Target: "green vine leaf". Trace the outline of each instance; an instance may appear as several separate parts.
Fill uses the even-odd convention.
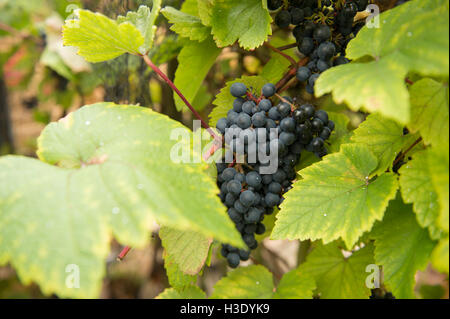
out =
[[[351,139],[352,141],[366,145],[370,150],[379,160],[378,167],[371,175],[381,175],[388,169],[392,169],[392,165],[397,155],[414,143],[418,136],[410,134],[403,134],[403,126],[394,121],[384,117],[376,113],[368,116],[366,120],[360,124],[358,128],[355,130]]]
[[[178,57],[179,64],[175,74],[175,78],[174,83],[190,103],[194,102],[205,78],[222,50],[216,47],[214,42],[210,37],[204,41],[200,43],[192,41],[187,42],[183,47]],[[174,97],[176,104],[177,110],[181,111],[188,108],[176,93],[174,93]],[[198,110],[202,105],[193,105],[194,108]]]
[[[271,239],[290,239],[311,240],[322,239],[325,244],[339,238],[343,239],[350,249],[365,231],[369,231],[376,220],[381,220],[388,203],[395,195],[398,185],[396,178],[392,173],[386,173],[373,180],[369,178],[370,174],[378,165],[376,158],[365,145],[355,144],[343,144],[340,152],[326,156],[322,161],[300,171],[301,179],[294,183],[293,188],[286,195],[277,218],[276,224],[271,235]]]
[[[440,240],[438,244],[434,249],[432,253],[431,259],[433,267],[439,271],[444,273],[449,274],[449,238],[447,237],[445,238]]]
[[[314,278],[317,284],[317,291],[322,299],[365,299],[369,297],[370,291],[366,286],[366,279],[369,274],[365,271],[367,266],[374,263],[373,258],[373,245],[369,245],[354,252],[350,256],[345,257],[342,252],[342,248],[336,241],[326,245],[319,244],[307,257],[306,262],[299,266],[298,272],[304,276]]]
[[[275,299],[312,299],[314,291],[316,287],[315,281],[312,276],[307,276],[301,272],[297,269],[294,269],[283,275],[277,287],[273,297]]]
[[[183,289],[191,285],[195,285],[198,277],[197,275],[190,275],[186,274],[182,271],[180,269],[178,265],[174,260],[173,256],[168,255],[166,251],[164,254],[164,265],[170,286],[177,289]]]
[[[449,61],[448,63],[449,34],[448,1],[440,0],[423,1],[415,0],[382,13],[379,17],[381,28],[370,28],[364,26],[355,39],[350,42],[346,52],[348,58],[355,60],[370,56],[373,60],[366,63],[358,61],[332,68],[323,73],[316,82],[315,88],[316,96],[320,96],[331,91],[334,99],[337,103],[346,102],[352,110],[366,109],[370,112],[378,112],[403,124],[407,124],[410,119],[410,108],[409,95],[404,80],[406,75],[410,72],[416,72],[421,74],[448,77]],[[428,31],[433,28],[432,34]]]
[[[428,151],[426,150],[414,154],[412,159],[402,166],[399,171],[400,175],[399,181],[402,197],[405,203],[413,204],[413,209],[416,214],[417,221],[421,227],[425,228],[429,227],[430,235],[433,239],[439,239],[441,233],[437,227],[437,221],[440,211],[439,203],[437,194],[434,189],[430,172],[432,168],[428,164]]]
[[[271,33],[271,26],[270,24],[272,20],[268,11],[265,1],[259,0],[248,0],[244,1],[236,0],[215,0],[212,9],[211,23],[213,36],[216,42],[219,47],[231,45],[238,41],[240,46],[247,50],[251,50],[262,45]]]
[[[229,272],[227,276],[218,281],[214,287],[213,293],[211,296],[212,299],[270,299],[272,296],[274,288],[272,274],[264,267],[260,265],[253,265],[251,266],[238,268]]]
[[[413,132],[419,132],[427,145],[430,144],[437,146],[443,145],[444,146],[449,144],[449,89],[447,85],[435,81],[432,79],[426,78],[418,81],[413,84],[410,89],[411,103],[411,121],[407,127]]]
[[[209,124],[213,127],[215,127],[219,119],[227,116],[227,112],[233,107],[233,102],[236,98],[231,95],[230,90],[231,85],[238,82],[243,83],[250,89],[259,96],[261,93],[262,86],[268,82],[263,77],[257,76],[244,76],[240,78],[226,83],[225,87],[222,88],[219,94],[217,94],[215,99],[212,103],[217,106],[212,110],[209,116]]]
[[[199,273],[206,261],[212,240],[213,239],[205,237],[201,234],[189,231],[182,231],[166,227],[161,227],[159,234],[162,241],[162,244],[170,258],[177,263],[180,270],[185,273],[190,275],[194,275]]]
[[[207,26],[211,26],[211,22],[212,10],[214,4],[214,0],[198,0],[198,14],[203,24]]]
[[[99,13],[93,13],[87,10],[78,10],[79,20],[67,20],[63,28],[63,41],[64,45],[78,47],[78,54],[82,56],[89,62],[100,62],[113,59],[125,53],[129,53],[137,55],[145,53],[140,51],[141,46],[145,44],[145,39],[138,29],[131,23],[127,21],[120,24]]]
[[[382,265],[385,282],[396,298],[415,298],[413,289],[415,281],[414,276],[417,271],[425,268],[435,244],[429,237],[427,230],[420,227],[412,211],[411,205],[405,205],[398,195],[396,200],[392,201],[387,210],[383,221],[375,226],[371,234],[375,241],[375,260],[378,265]]]
[[[156,299],[206,299],[206,294],[199,287],[195,286],[189,286],[187,287],[182,289],[170,288],[165,289],[161,294],[156,297]]]
[[[436,192],[437,192],[440,209],[438,220],[438,226],[447,233],[449,232],[449,146],[448,144],[444,147],[431,147],[428,151],[428,166],[430,170],[433,186]]]
[[[211,32],[211,28],[204,25],[199,17],[189,14],[188,14],[169,6],[168,6],[161,10],[161,12],[167,19],[173,25],[169,28],[180,36],[188,38],[193,41],[197,41],[201,42],[205,40],[210,36]]]
[[[24,283],[37,282],[45,294],[55,293],[65,297],[97,297],[100,290],[101,279],[104,274],[104,264],[112,234],[119,242],[136,247],[142,247],[148,240],[148,234],[154,221],[176,229],[195,231],[238,246],[243,247],[241,237],[228,217],[217,195],[218,190],[213,180],[206,174],[206,164],[176,163],[169,158],[173,147],[177,142],[190,147],[191,141],[176,142],[169,138],[173,129],[186,130],[181,124],[146,108],[102,103],[81,108],[61,120],[46,127],[39,139],[39,160],[17,156],[0,157],[0,177],[3,182],[0,186],[0,265],[11,263]],[[80,270],[80,289],[72,289],[66,282],[66,267]]]
[[[152,48],[155,35],[157,27],[154,25],[157,17],[158,17],[161,8],[161,4],[162,0],[153,0],[153,5],[151,11],[147,6],[141,5],[137,12],[128,12],[126,16],[118,16],[117,21],[120,24],[127,21],[131,23],[139,30],[142,35],[144,39],[144,45],[140,48],[139,52],[148,52]]]

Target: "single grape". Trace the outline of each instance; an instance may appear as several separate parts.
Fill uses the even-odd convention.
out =
[[[242,111],[250,115],[252,114],[253,107],[257,105],[252,101],[247,101],[242,104]]]
[[[236,170],[234,168],[230,167],[229,167],[225,169],[222,174],[222,177],[224,181],[228,181],[232,180],[235,174],[236,174]]]
[[[321,42],[326,40],[331,37],[331,32],[330,28],[326,25],[320,25],[322,26],[318,26],[314,31],[313,36],[316,41]]]
[[[303,66],[299,68],[298,69],[296,75],[297,79],[302,82],[306,81],[309,77],[310,77],[311,73],[310,69],[304,66]]]
[[[249,207],[254,204],[255,199],[256,199],[254,194],[253,191],[249,190],[243,191],[240,195],[239,199],[242,204],[247,207]]]
[[[271,207],[279,205],[280,199],[279,195],[270,192],[265,195],[265,201],[267,205]]]
[[[240,113],[242,110],[242,106],[245,101],[243,98],[239,97],[235,99],[233,103],[233,110],[236,112]]]
[[[251,187],[252,187],[256,188],[260,186],[262,182],[262,178],[260,174],[259,173],[255,171],[250,171],[246,176],[246,183]]]
[[[223,118],[219,119],[216,125],[216,127],[223,135],[225,132],[225,130],[228,126],[228,120],[226,118]]]
[[[249,259],[250,255],[250,251],[248,250],[246,250],[240,249],[239,252],[240,259],[243,261],[247,261]]]
[[[280,13],[279,11],[275,17],[275,24],[281,28],[285,28],[289,26],[291,22],[291,14],[286,10],[281,10]]]
[[[296,25],[300,24],[304,19],[304,13],[302,9],[293,7],[290,11],[291,19],[291,24]]]
[[[251,126],[251,118],[248,114],[244,113],[240,113],[237,119],[237,124],[240,128],[245,129]]]
[[[241,97],[245,95],[247,91],[247,86],[246,88],[245,84],[237,82],[238,83],[233,83],[230,88],[230,93],[235,97]]]
[[[323,121],[318,118],[315,118],[311,121],[312,129],[315,132],[321,132],[324,126],[324,125]]]
[[[234,253],[229,253],[227,256],[227,260],[229,265],[231,268],[235,268],[239,265],[240,261],[240,259],[239,254],[232,252]]]
[[[227,184],[227,189],[229,193],[235,196],[239,196],[242,189],[241,183],[234,179],[232,180],[230,180]],[[237,173],[235,176],[236,177]],[[239,172],[238,174],[240,174]],[[234,205],[234,202],[233,203]]]
[[[314,115],[315,117],[320,119],[324,124],[325,125],[327,125],[329,119],[328,118],[328,113],[326,111],[322,110],[317,110]]]
[[[298,47],[298,49],[302,54],[307,55],[311,53],[314,49],[314,43],[313,39],[308,37],[304,37]]]
[[[257,112],[259,113],[255,113],[252,117],[252,122],[253,126],[257,128],[260,127],[264,127],[266,123],[266,117],[264,112]]]
[[[281,119],[281,115],[280,112],[279,112],[277,107],[273,107],[269,110],[268,114],[269,118],[275,121],[279,120]]]
[[[258,105],[262,111],[266,112],[269,111],[269,110],[272,106],[272,104],[270,100],[266,99],[262,99],[259,103]]]
[[[317,67],[320,72],[324,72],[325,71],[331,67],[329,63],[323,60],[318,60],[317,65]]]
[[[336,49],[335,45],[331,42],[330,41],[326,41],[326,42],[321,43],[318,48],[318,55],[321,60],[327,61],[329,60],[335,55]]]
[[[330,129],[332,132],[335,128],[335,123],[333,121],[329,120],[327,125]]]
[[[246,213],[248,209],[247,207],[242,204],[240,200],[236,200],[233,207],[237,210],[236,211],[242,214]]]
[[[254,207],[251,207],[248,212],[244,215],[244,219],[247,224],[255,223],[259,221],[261,215],[261,211]]]
[[[324,127],[321,132],[319,136],[321,138],[324,140],[326,140],[330,137],[331,133],[331,131],[328,127]]]
[[[288,146],[294,143],[296,138],[295,134],[287,132],[281,132],[280,135],[279,139],[283,144]]]
[[[277,107],[278,111],[280,114],[282,118],[287,117],[291,112],[291,107],[288,103],[284,102],[280,102]]]
[[[267,98],[272,96],[276,93],[276,89],[275,85],[271,83],[266,83],[262,88],[262,95]]]
[[[257,235],[261,235],[265,233],[266,229],[265,225],[261,223],[258,223],[256,228],[255,232]]]
[[[288,117],[283,119],[280,121],[280,127],[282,131],[289,132],[293,132],[295,131],[295,127],[296,125],[295,121],[292,117]]]

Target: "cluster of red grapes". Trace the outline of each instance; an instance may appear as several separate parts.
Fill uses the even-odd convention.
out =
[[[256,96],[242,83],[234,83],[229,90],[235,98],[232,108],[225,117],[218,121],[216,127],[221,133],[225,141],[225,150],[224,161],[217,164],[218,176],[217,180],[220,191],[220,198],[227,207],[229,215],[249,249],[241,249],[223,244],[221,252],[231,267],[237,267],[241,260],[248,260],[252,249],[258,245],[254,236],[265,232],[263,221],[265,215],[272,214],[275,207],[283,201],[282,195],[291,188],[292,182],[296,177],[295,167],[299,160],[303,150],[313,152],[320,157],[326,155],[325,142],[330,136],[334,128],[334,122],[328,119],[328,114],[322,110],[316,110],[312,104],[306,104],[296,107],[290,97],[280,97],[277,105],[272,102],[275,97],[276,90],[274,85],[269,83],[263,86],[260,97]]]

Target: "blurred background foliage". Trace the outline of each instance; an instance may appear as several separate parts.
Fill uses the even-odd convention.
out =
[[[62,46],[61,29],[65,19],[70,18],[76,8],[85,8],[115,18],[142,5],[152,6],[152,0],[0,0],[0,155],[12,153],[35,157],[37,138],[45,125],[60,118],[84,105],[104,101],[138,105],[151,108],[183,123],[188,127],[192,127],[192,113],[180,112],[176,109],[172,90],[146,66],[140,58],[129,55],[123,55],[114,60],[95,64],[88,63],[75,54],[75,49]],[[164,268],[162,255],[163,251],[158,235],[154,234],[151,244],[144,250],[133,250],[123,262],[115,260],[122,247],[114,242],[107,263],[107,273],[102,294],[102,298],[153,298],[169,286]],[[274,54],[264,46],[253,51],[245,51],[235,45],[224,49],[209,72],[193,104],[205,119],[211,111],[213,98],[228,81],[243,75],[260,75],[263,67]],[[177,57],[184,43],[169,28],[168,23],[161,14],[157,20],[158,29],[154,47],[150,53],[151,60],[173,79],[177,66]],[[273,272],[276,278],[297,265],[298,242],[280,241],[271,241],[265,238],[255,256]],[[0,298],[46,298],[35,285],[24,286],[19,282],[13,268],[0,266]],[[424,298],[448,297],[448,280],[430,268],[419,273],[417,293]],[[221,278],[226,271],[226,261],[214,252],[211,267],[207,268],[198,285],[209,294],[215,282]],[[342,105],[337,105],[328,97],[313,101],[328,111],[345,112],[350,119],[350,126],[355,127],[365,118],[363,113],[349,111]],[[275,28],[270,42],[277,47],[295,42],[289,33]],[[298,84],[289,89],[288,94],[300,101],[308,101],[314,99]],[[163,6],[181,7],[183,0],[164,0]],[[380,1],[381,7],[389,8],[393,0]]]

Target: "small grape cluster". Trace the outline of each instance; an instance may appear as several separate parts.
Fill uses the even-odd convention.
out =
[[[349,0],[344,2],[340,0],[289,0],[286,6],[282,0],[268,0],[268,6],[270,10],[277,10],[281,8],[277,13],[275,17],[275,23],[281,28],[286,28],[292,25],[296,25],[292,32],[296,40],[299,52],[304,56],[310,58],[308,64],[297,69],[297,79],[302,82],[306,82],[306,91],[312,95],[314,92],[314,85],[321,72],[338,65],[350,62],[345,56],[345,49],[350,39],[355,36],[364,23],[354,23],[354,18],[358,11],[365,10],[370,0]]]
[[[280,97],[279,103],[274,105],[271,100],[276,94],[276,87],[270,83],[264,85],[259,98],[249,91],[244,83],[234,83],[230,89],[232,95],[236,98],[233,103],[233,108],[228,112],[227,117],[220,119],[217,123],[216,127],[224,137],[226,146],[225,158],[232,158],[231,163],[217,163],[218,183],[220,190],[220,198],[227,207],[229,216],[235,225],[249,249],[238,249],[229,245],[222,245],[221,253],[228,261],[230,267],[237,267],[241,261],[248,260],[252,249],[256,248],[258,244],[255,238],[255,234],[263,234],[266,230],[262,222],[265,216],[273,213],[275,207],[283,201],[282,195],[292,187],[292,182],[296,177],[295,166],[298,162],[303,150],[314,152],[317,156],[321,157],[327,154],[325,143],[334,129],[334,122],[328,119],[328,114],[322,110],[316,110],[312,104],[305,104],[296,108],[291,97]],[[270,164],[266,156],[274,153],[276,158],[274,170],[270,173],[266,171]]]

